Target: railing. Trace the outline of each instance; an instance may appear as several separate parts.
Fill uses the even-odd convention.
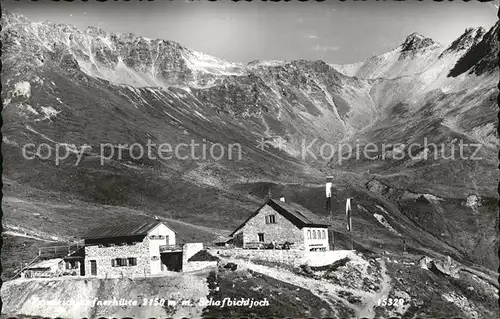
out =
[[[286,250],[291,249],[294,245],[294,243],[289,242],[277,243],[267,242],[269,243],[263,242],[247,242],[243,245],[245,249],[279,249]]]
[[[52,258],[65,257],[70,255],[74,253],[81,248],[84,247],[84,243],[77,243],[75,244],[71,244],[63,246],[54,246],[40,247],[39,250],[38,256],[41,258]]]
[[[159,247],[160,253],[166,252],[181,251],[182,251],[182,245],[162,245],[160,246]]]
[[[23,267],[13,276],[8,280],[11,280],[15,278],[20,275],[23,271],[29,267],[34,263],[36,262],[34,261],[38,261],[39,257],[40,256],[36,256],[33,260],[28,263]]]

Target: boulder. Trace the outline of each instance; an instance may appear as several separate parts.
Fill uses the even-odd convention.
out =
[[[459,273],[460,269],[459,265],[448,256],[445,261],[441,260],[433,259],[427,256],[423,256],[419,261],[419,264],[421,268],[430,270],[435,273],[444,276],[449,276],[455,278],[459,278]]]

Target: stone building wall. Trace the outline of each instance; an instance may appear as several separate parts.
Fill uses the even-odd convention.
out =
[[[95,260],[97,264],[97,277],[105,278],[136,277],[141,277],[149,275],[151,271],[150,266],[149,239],[146,237],[143,241],[132,245],[101,247],[97,245],[85,246],[85,276],[91,276],[91,260]],[[112,266],[112,259],[119,258],[128,258],[131,257],[135,257],[137,261],[137,265],[133,266]]]
[[[294,243],[293,249],[304,249],[304,236],[303,231],[298,228],[292,223],[268,205],[265,205],[262,209],[239,230],[234,235],[235,238],[239,233],[243,233],[243,244],[250,242],[258,242],[259,238],[258,233],[264,233],[264,242],[267,243],[274,241],[281,244],[287,241]],[[274,214],[276,223],[270,224],[266,224],[266,216]]]
[[[189,268],[188,263],[188,259],[200,251],[203,250],[203,243],[186,243],[183,245],[182,260],[182,271],[185,271],[186,268]]]

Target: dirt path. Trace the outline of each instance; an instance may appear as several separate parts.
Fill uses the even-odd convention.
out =
[[[357,318],[374,318],[375,313],[374,309],[377,305],[379,300],[387,297],[391,289],[390,278],[387,274],[387,269],[384,260],[380,260],[381,267],[382,281],[380,285],[380,290],[376,293],[371,293],[357,289],[351,289],[341,285],[337,285],[332,283],[315,279],[304,277],[284,269],[280,269],[252,263],[245,260],[229,258],[223,258],[225,262],[232,262],[237,264],[242,269],[248,269],[271,277],[284,282],[299,286],[306,289],[328,303],[334,311],[338,306],[331,301],[336,301],[342,304],[344,307],[352,310]],[[339,297],[339,291],[346,291],[351,292],[354,296],[358,296],[362,301],[360,305],[356,304],[352,304],[343,298]]]
[[[338,285],[328,282],[301,276],[284,269],[279,269],[262,265],[255,264],[240,259],[224,258],[226,262],[232,262],[238,264],[239,268],[255,271],[279,280],[285,282],[302,287],[310,291],[314,294],[327,302],[334,311],[337,306],[331,302],[336,301],[342,303],[346,308],[350,309],[359,317],[365,316],[372,319],[374,315],[374,308],[380,298],[385,298],[388,294],[391,288],[389,284],[390,280],[386,273],[385,261],[381,261],[382,276],[383,276],[379,292],[375,294],[357,289],[351,289],[341,285]],[[339,297],[339,291],[350,292],[354,295],[361,298],[361,305],[352,304],[343,298]]]
[[[349,308],[356,312],[358,309],[341,298],[340,299],[336,293],[339,287],[332,284],[326,283],[316,280],[300,276],[283,269],[278,269],[261,265],[254,264],[250,262],[237,259],[225,259],[226,262],[232,262],[237,264],[240,269],[248,269],[268,276],[287,283],[295,285],[308,290],[312,293],[328,303],[333,311],[335,311],[337,306],[331,301],[334,300],[339,301],[347,308]]]
[[[391,278],[387,275],[387,270],[384,259],[380,260],[382,278],[382,282],[379,287],[380,287],[380,291],[372,296],[368,301],[357,315],[358,318],[365,318],[373,319],[375,315],[375,311],[374,309],[378,304],[379,300],[387,298],[391,289],[392,288],[390,284]]]

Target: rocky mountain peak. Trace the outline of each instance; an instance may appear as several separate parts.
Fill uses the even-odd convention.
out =
[[[421,49],[426,48],[434,44],[436,44],[436,42],[430,38],[426,37],[420,33],[414,32],[407,37],[401,46],[401,51],[409,51]]]
[[[475,28],[467,28],[463,34],[458,38],[454,41],[452,43],[445,52],[456,52],[460,51],[469,50],[473,46],[481,41],[483,37],[486,33],[486,30],[482,27]]]

